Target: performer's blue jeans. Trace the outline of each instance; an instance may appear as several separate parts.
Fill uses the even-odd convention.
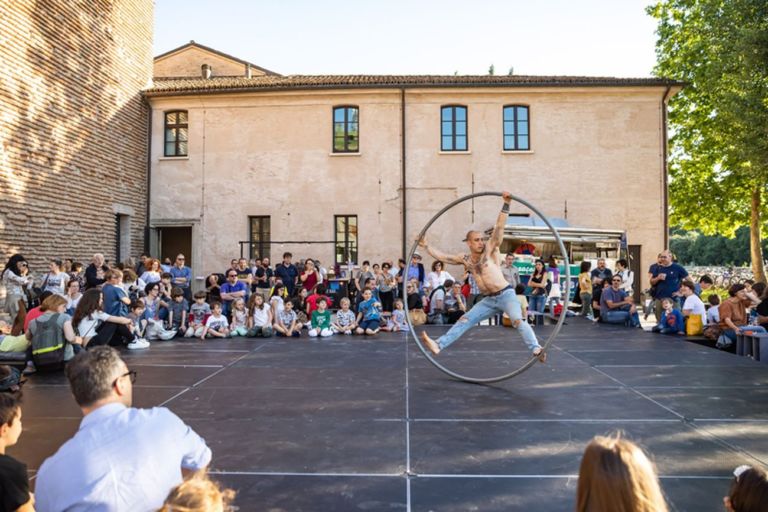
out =
[[[506,313],[513,322],[521,320],[517,328],[521,335],[526,346],[532,351],[540,347],[532,328],[522,317],[521,305],[516,296],[514,289],[508,289],[496,296],[488,296],[484,298],[463,315],[446,333],[437,340],[440,350],[445,349],[474,325],[497,314]]]

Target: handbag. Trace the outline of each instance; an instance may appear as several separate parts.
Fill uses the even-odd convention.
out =
[[[697,314],[692,314],[687,318],[686,325],[686,336],[701,336],[703,333],[703,321],[701,315]]]

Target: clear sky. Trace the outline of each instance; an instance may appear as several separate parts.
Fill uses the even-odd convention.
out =
[[[518,75],[566,75],[640,77],[650,76],[655,60],[654,47],[656,22],[643,11],[651,0],[300,0],[155,0],[155,47],[156,56],[192,40],[282,74],[472,74],[486,74],[490,65],[494,64],[496,74],[507,74],[511,66]]]

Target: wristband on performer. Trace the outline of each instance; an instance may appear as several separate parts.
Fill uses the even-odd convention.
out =
[[[510,204],[507,202],[505,202],[502,207],[501,210],[502,213],[509,213],[510,208]]]

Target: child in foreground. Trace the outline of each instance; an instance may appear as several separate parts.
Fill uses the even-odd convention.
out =
[[[16,444],[22,432],[22,414],[19,394],[3,392],[0,395],[0,476],[0,497],[2,501],[0,505],[5,510],[13,510],[19,512],[34,512],[34,497],[30,491],[26,465],[5,454],[6,449]]]
[[[311,328],[308,333],[310,337],[318,337],[316,336],[326,337],[330,336],[334,333],[331,327],[331,315],[327,308],[327,301],[325,297],[322,296],[317,299],[317,309],[312,312],[311,324]]]
[[[350,309],[350,298],[345,297],[340,300],[341,309],[337,311],[335,321],[331,327],[335,333],[342,333],[347,335],[351,335],[357,326],[355,315]]]
[[[189,319],[188,317],[189,326],[184,336],[188,338],[197,337],[201,337],[205,328],[205,323],[207,319],[211,314],[211,309],[206,300],[206,292],[202,291],[197,291],[194,296],[194,301],[190,308]]]
[[[375,335],[380,331],[380,317],[381,305],[373,296],[371,289],[365,289],[362,296],[363,299],[358,308],[358,327],[355,332],[358,334]]]
[[[206,337],[225,338],[229,337],[229,323],[226,317],[222,313],[222,308],[221,303],[215,301],[212,305],[212,313],[206,321],[204,329],[200,337],[203,341]]]
[[[290,301],[284,301],[283,309],[277,312],[274,329],[278,337],[300,337],[302,325],[297,320],[297,316],[293,309],[293,303]]]
[[[404,302],[399,298],[394,301],[394,308],[391,316],[387,322],[387,325],[380,328],[384,331],[394,332],[405,331],[408,329],[404,308]]]
[[[660,320],[658,324],[652,328],[652,332],[671,335],[685,335],[685,328],[684,317],[680,311],[673,309],[673,304],[672,300],[668,298],[664,298],[662,301],[663,312]]]

